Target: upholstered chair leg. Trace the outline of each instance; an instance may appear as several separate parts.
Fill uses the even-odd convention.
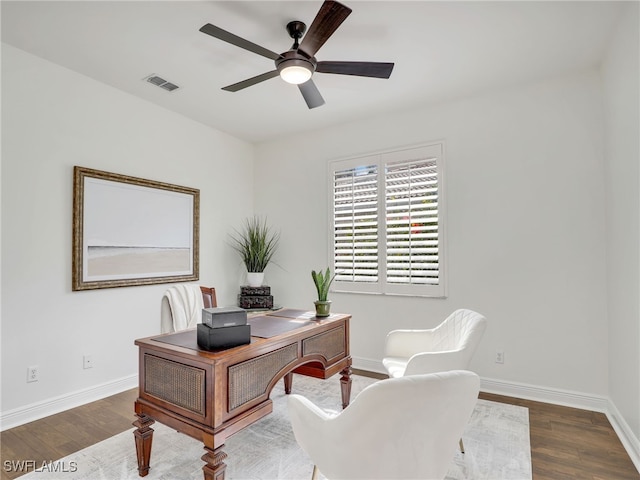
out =
[[[312,476],[311,480],[317,480],[317,478],[318,470],[316,465],[314,465],[313,472],[312,471]]]
[[[465,452],[464,446],[462,438],[460,438],[459,443],[460,450],[463,455]]]

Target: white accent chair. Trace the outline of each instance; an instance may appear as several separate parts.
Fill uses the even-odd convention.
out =
[[[424,374],[454,370],[468,370],[471,359],[486,329],[487,320],[484,316],[474,311],[466,309],[457,309],[439,325],[433,329],[411,330],[393,330],[387,336],[383,364],[391,378],[420,374]],[[459,446],[461,453],[465,452],[464,443],[460,437]]]
[[[487,323],[486,318],[482,315],[469,309],[457,309],[439,325],[433,329],[411,330],[394,330],[387,334],[383,364],[391,378],[420,374],[432,373],[450,370],[467,370],[474,352],[484,333]]]
[[[475,373],[467,371],[449,371],[434,374],[418,375],[382,380],[365,388],[346,409],[338,414],[328,414],[305,397],[293,394],[288,399],[290,418],[296,441],[315,463],[312,478],[316,478],[318,470],[329,479],[388,479],[444,479],[455,455],[456,444],[471,416],[478,397],[480,379]]]

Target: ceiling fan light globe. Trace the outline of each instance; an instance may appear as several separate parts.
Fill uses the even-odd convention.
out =
[[[294,65],[283,68],[280,72],[280,75],[283,80],[288,83],[293,84],[300,84],[304,83],[310,79],[312,75],[312,71],[307,68],[303,66]]]

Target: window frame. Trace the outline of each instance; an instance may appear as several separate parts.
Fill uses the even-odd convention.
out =
[[[334,272],[336,271],[335,258],[335,218],[334,189],[335,173],[363,166],[377,165],[377,175],[378,253],[378,280],[374,282],[360,282],[335,279],[331,287],[331,292],[385,295],[399,295],[438,298],[446,298],[448,293],[447,283],[446,208],[445,170],[444,166],[445,148],[443,140],[403,147],[352,157],[333,160],[328,162],[328,168],[329,254],[329,264]],[[435,158],[437,174],[438,228],[438,284],[403,284],[387,283],[386,195],[385,185],[386,177],[386,165],[405,162],[417,156],[423,158]]]

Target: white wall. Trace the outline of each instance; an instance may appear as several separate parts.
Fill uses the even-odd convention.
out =
[[[605,122],[607,209],[608,297],[609,333],[609,395],[637,439],[640,439],[640,195],[640,145],[639,141],[640,123],[640,60],[639,6],[637,2],[628,2],[607,52],[603,66]],[[637,454],[640,459],[640,443],[636,443]]]
[[[167,285],[122,288],[77,292],[71,292],[72,169],[78,165],[201,189],[200,283],[216,287],[220,305],[234,304],[241,270],[238,258],[227,244],[227,233],[253,211],[252,185],[254,149],[251,145],[4,44],[2,48],[2,414],[7,414],[78,392],[95,389],[102,385],[124,386],[137,375],[137,353],[133,340],[160,332],[160,300]],[[27,366],[39,365],[41,381],[26,384]],[[83,370],[82,356],[92,354],[95,368]]]
[[[332,294],[333,310],[352,313],[351,348],[355,366],[379,366],[386,332],[394,328],[433,327],[455,308],[466,307],[482,312],[489,320],[488,330],[471,365],[482,377],[604,397],[608,390],[604,188],[602,100],[599,72],[591,71],[575,76],[344,125],[258,145],[256,167],[256,208],[282,230],[283,247],[277,260],[281,268],[271,266],[268,275],[277,303],[311,309],[315,294],[309,271],[328,265],[327,208],[328,203],[327,160],[439,139],[446,142],[446,174],[448,213],[449,298],[445,299]],[[497,349],[505,349],[505,364],[500,366],[493,361]]]

